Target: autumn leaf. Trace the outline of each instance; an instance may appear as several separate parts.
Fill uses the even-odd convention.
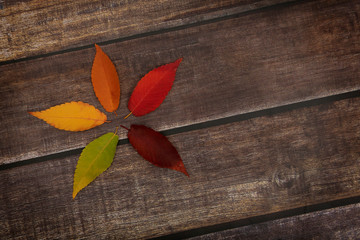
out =
[[[80,101],[78,102],[70,102],[55,106],[43,111],[33,112],[28,113],[38,118],[43,120],[54,127],[62,130],[73,131],[82,131],[90,129],[95,127],[104,123],[107,119],[106,115],[101,112],[93,106],[89,104]]]
[[[139,81],[132,94],[129,100],[128,105],[129,110],[131,111],[129,115],[124,118],[126,118],[132,114],[136,116],[142,116],[148,113],[153,111],[160,106],[166,97],[172,86],[175,78],[177,68],[182,60],[182,57],[174,62],[159,67],[154,69],[147,74]]]
[[[128,137],[131,144],[142,157],[151,163],[159,167],[172,169],[183,173],[189,177],[182,160],[176,149],[169,141],[165,136],[158,132],[152,129],[142,125],[131,125],[131,128],[129,129],[123,126],[122,127],[128,130]]]
[[[115,133],[107,133],[89,143],[83,150],[78,161],[74,176],[73,191],[73,198],[75,198],[79,191],[86,187],[90,183],[110,166],[113,161],[115,154],[118,141],[118,135]]]
[[[91,78],[95,94],[103,107],[106,111],[110,112],[114,112],[118,108],[120,99],[120,87],[118,75],[116,69],[114,65],[110,59],[102,50],[99,46],[95,44],[96,50],[96,54],[94,58],[91,74]]]

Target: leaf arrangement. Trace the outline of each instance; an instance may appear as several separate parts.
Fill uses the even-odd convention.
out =
[[[174,62],[158,67],[148,73],[139,81],[130,98],[128,104],[128,108],[130,112],[125,118],[129,117],[132,114],[137,117],[145,115],[153,111],[159,107],[166,97],[171,89],[174,82],[177,69],[182,60],[182,57]],[[139,154],[146,160],[158,167],[172,169],[180,172],[189,175],[177,150],[165,136],[158,132],[148,127],[141,125],[131,125],[130,129],[122,125],[119,125],[128,131],[127,135],[130,143]],[[73,191],[73,198],[85,187],[103,172],[111,166],[115,155],[119,138],[117,134],[118,127],[114,133],[107,133],[97,138],[88,144],[83,150],[78,161],[74,176]],[[107,116],[92,105],[80,101],[78,102],[69,102],[49,108],[43,111],[28,113],[43,120],[52,126],[59,129],[69,131],[84,131],[95,127],[107,122]],[[99,46],[95,44],[96,51],[91,72],[91,80],[95,94],[103,108],[108,112],[116,112],[119,106],[120,98],[120,87],[119,78],[115,66],[110,59],[102,50]]]

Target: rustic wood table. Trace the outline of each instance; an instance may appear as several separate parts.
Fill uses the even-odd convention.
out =
[[[151,0],[144,1],[106,0],[52,1],[36,0],[0,0],[0,239],[146,239],[150,238],[173,239],[355,239],[360,237],[360,3],[356,0],[329,0],[307,1],[273,0]],[[191,178],[178,172],[155,167],[141,158],[128,143],[125,130],[119,130],[120,139],[113,165],[72,200],[73,174],[81,151],[89,142],[107,132],[113,131],[120,124],[143,124],[163,133],[177,147]],[[83,132],[68,132],[59,130],[28,114],[70,101],[84,101],[105,112],[93,92],[91,81],[91,67],[95,52],[94,43],[99,44],[115,64],[120,77],[121,99],[118,115],[107,114],[111,122]],[[138,80],[153,68],[173,61],[183,56],[172,90],[162,105],[155,111],[143,117],[121,118],[128,113],[127,102]]]

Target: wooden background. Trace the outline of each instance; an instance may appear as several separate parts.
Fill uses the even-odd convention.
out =
[[[1,0],[0,8],[0,239],[182,239],[354,239],[360,235],[360,61],[360,2],[356,0],[343,1],[337,0],[301,1],[277,0],[150,0],[146,1],[84,0],[75,1]],[[133,123],[146,125],[164,133],[177,148],[190,175],[190,179],[177,172],[155,167],[142,159],[127,142],[125,130],[119,132],[120,140],[112,166],[72,200],[73,175],[80,152],[93,139],[116,128],[120,123],[127,126]],[[94,43],[99,44],[115,64],[120,77],[121,99],[118,116],[107,114],[111,122],[87,131],[74,133],[58,130],[31,116],[26,112],[42,110],[69,101],[84,101],[103,111],[92,89],[90,77],[95,50]],[[138,80],[151,69],[179,58],[183,57],[172,89],[163,104],[155,111],[143,117],[122,119],[128,113],[127,102]]]

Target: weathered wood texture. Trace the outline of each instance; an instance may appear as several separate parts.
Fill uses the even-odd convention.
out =
[[[223,240],[228,239],[255,240],[259,239],[263,240],[268,239],[309,239],[357,239],[360,235],[360,204],[354,204],[348,206],[335,208],[327,210],[296,216],[249,226],[218,232],[197,237],[189,238],[189,240]]]
[[[360,3],[356,1],[328,1],[324,0],[260,11],[224,21],[108,45],[103,47],[115,63],[120,76],[122,92],[121,103],[118,113],[122,116],[128,114],[127,101],[138,80],[154,67],[173,61],[181,56],[185,58],[179,68],[173,89],[159,109],[141,118],[132,117],[124,121],[110,114],[109,118],[116,121],[85,132],[73,133],[58,130],[29,115],[27,111],[42,110],[61,103],[80,100],[94,105],[102,110],[93,92],[90,79],[91,67],[95,49],[89,49],[23,62],[0,66],[0,122],[0,164],[8,163],[76,148],[83,147],[95,137],[114,130],[119,124],[140,123],[152,126],[157,131],[235,115],[281,105],[330,95],[360,89],[360,41],[359,20],[356,15],[360,12]]]
[[[190,175],[190,179],[180,173],[166,169],[157,168],[142,159],[128,144],[119,146],[113,165],[97,179],[77,195],[76,200],[72,200],[72,181],[78,155],[1,171],[0,176],[0,235],[6,238],[20,239],[26,235],[29,238],[66,239],[81,238],[98,239],[113,238],[138,239],[168,234],[193,228],[197,228],[280,211],[360,195],[360,189],[360,97],[290,111],[279,114],[251,119],[235,123],[173,135],[169,138],[178,149]]]
[[[284,2],[289,2],[290,0],[184,0],[152,0],[148,1],[88,0],[45,1],[41,0],[5,0],[2,4],[0,0],[1,11],[0,9],[0,61],[10,60],[72,48],[134,35],[174,27],[229,15]]]

